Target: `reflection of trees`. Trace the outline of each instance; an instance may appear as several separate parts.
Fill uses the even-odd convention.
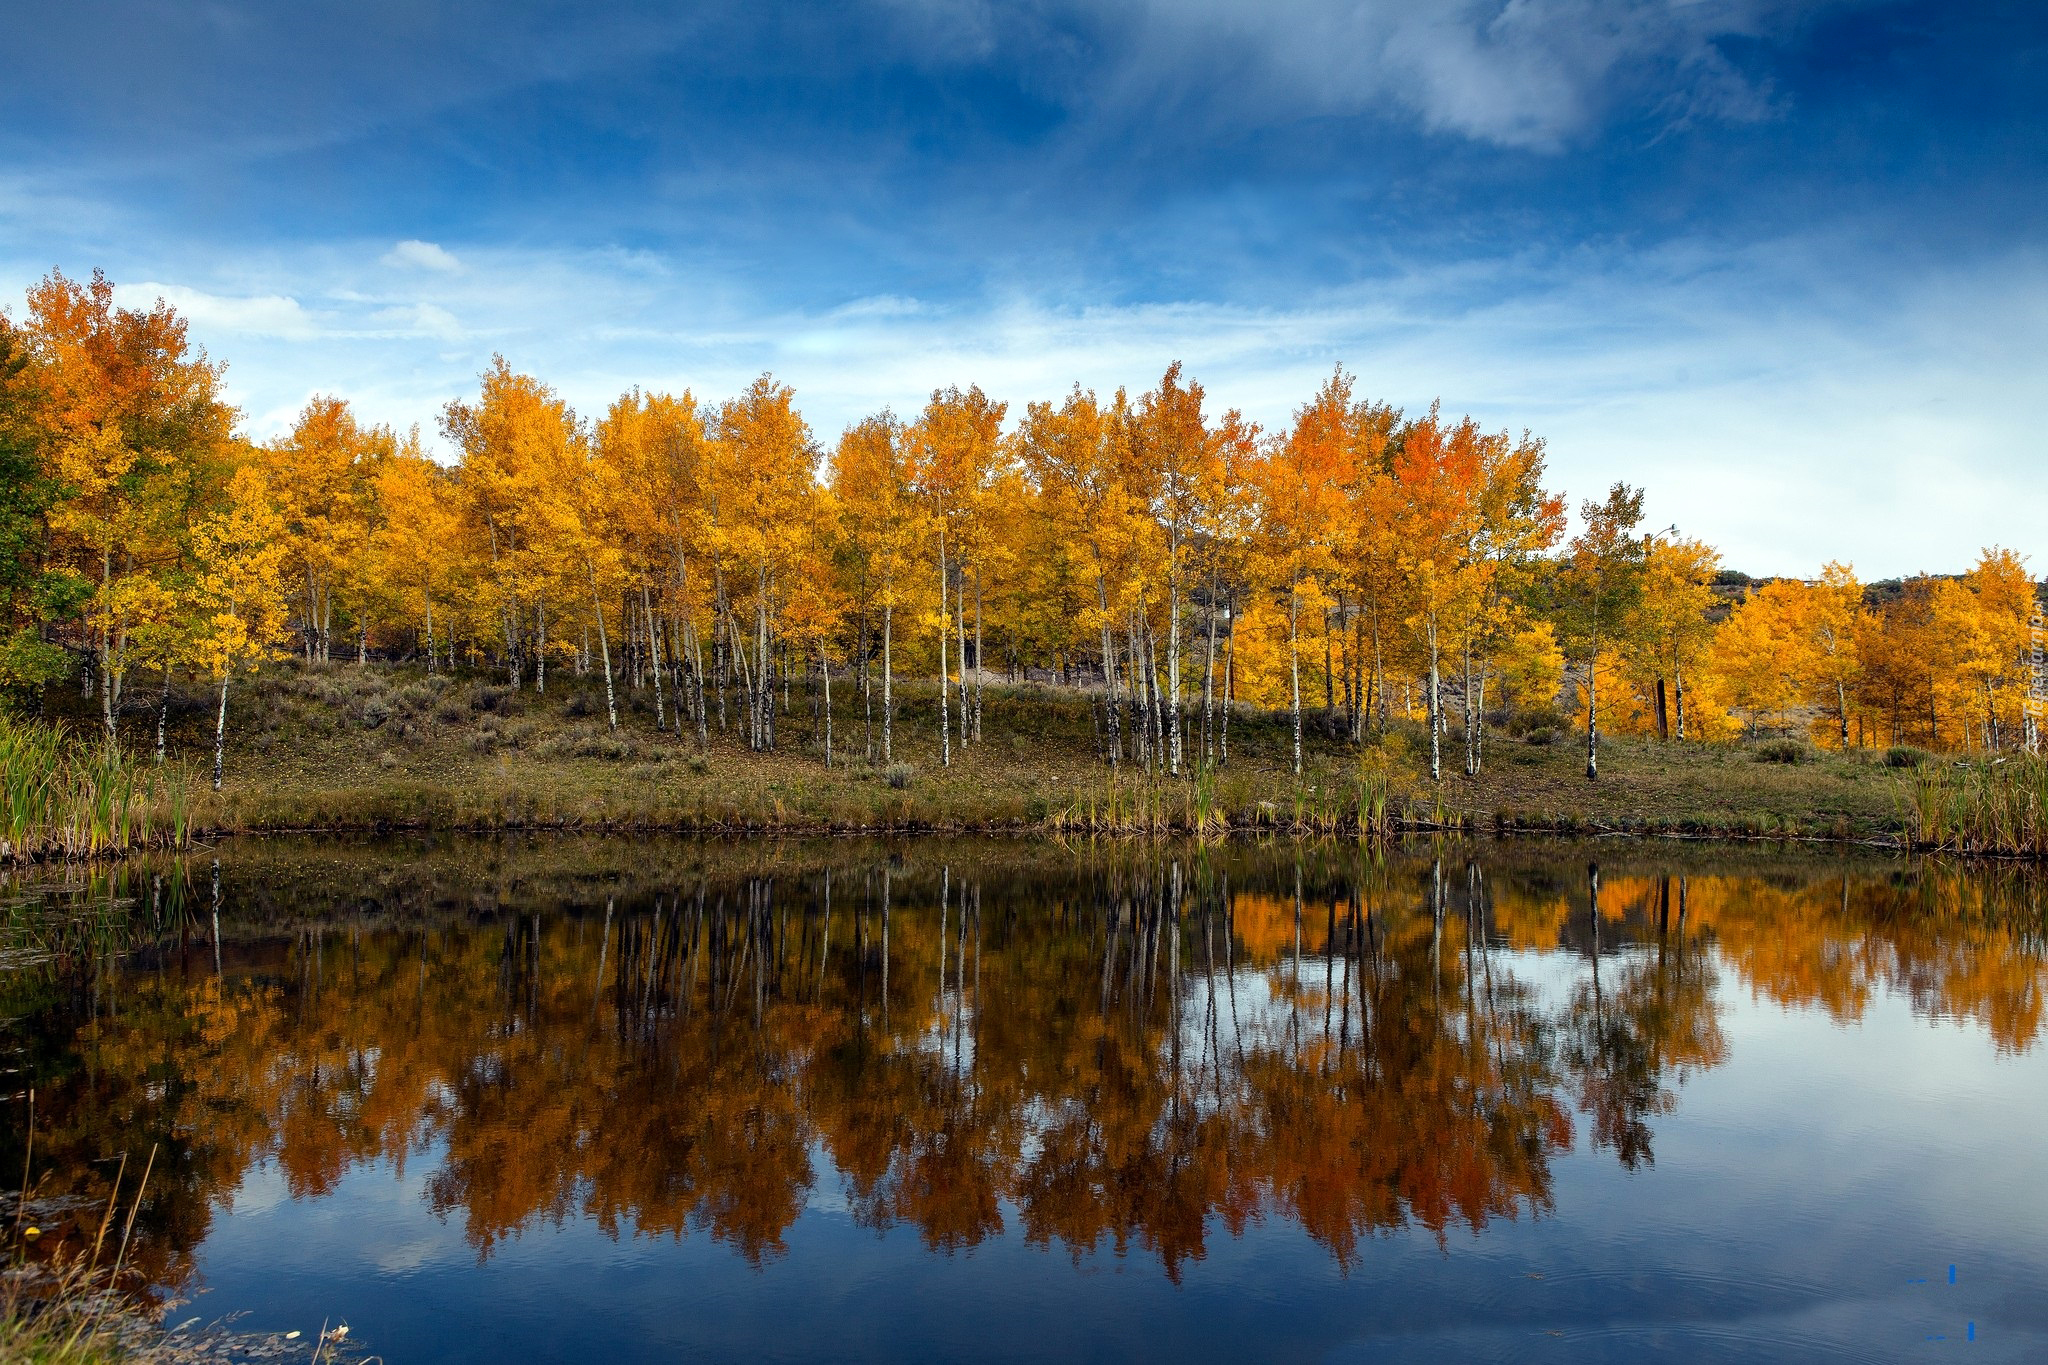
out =
[[[1572,1106],[1586,1114],[1591,1141],[1638,1165],[1687,1075],[1723,1061],[1717,960],[1767,997],[1853,1016],[1876,989],[1901,989],[1921,1010],[1979,1018],[2003,1048],[2027,1047],[2041,1028],[2039,930],[2016,931],[1995,887],[1957,876],[1760,878],[1618,867],[1577,880],[1503,857],[1488,869],[1315,850],[1110,851],[1059,862],[945,865],[868,854],[739,870],[689,865],[627,879],[493,869],[494,890],[391,891],[415,912],[389,917],[376,886],[345,909],[293,922],[274,909],[276,870],[226,884],[226,922],[258,905],[256,933],[214,944],[207,907],[159,916],[156,946],[121,970],[79,943],[7,988],[41,1109],[36,1140],[57,1191],[103,1199],[109,1154],[163,1145],[138,1238],[139,1267],[156,1284],[180,1283],[213,1214],[255,1162],[273,1161],[293,1195],[320,1196],[369,1161],[426,1162],[429,1206],[461,1221],[480,1257],[537,1223],[587,1217],[616,1235],[711,1235],[754,1262],[778,1255],[829,1159],[854,1218],[868,1228],[913,1227],[934,1250],[966,1249],[1007,1230],[1073,1252],[1144,1250],[1170,1274],[1258,1217],[1294,1221],[1347,1266],[1364,1240],[1412,1225],[1437,1234],[1550,1208],[1550,1157],[1573,1142]],[[1546,994],[1524,979],[1518,947],[1563,942],[1583,959],[1569,987]],[[87,888],[112,904],[161,880]],[[20,1162],[19,1133],[8,1133],[0,1159]]]
[[[1574,1078],[1581,1109],[1591,1117],[1594,1145],[1612,1149],[1625,1167],[1654,1163],[1650,1118],[1672,1112],[1677,1100],[1670,1085],[1682,1083],[1692,1072],[1718,1064],[1727,1052],[1719,1030],[1713,967],[1697,940],[1687,935],[1687,886],[1680,880],[1675,896],[1671,878],[1661,878],[1633,890],[1642,903],[1634,908],[1654,937],[1653,952],[1638,951],[1603,968],[1602,922],[1613,904],[1603,907],[1600,867],[1591,865],[1586,877],[1590,939],[1589,970],[1572,993],[1566,1024],[1565,1065]]]

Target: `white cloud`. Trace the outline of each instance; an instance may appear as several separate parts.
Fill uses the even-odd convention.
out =
[[[791,384],[821,441],[883,405],[913,412],[936,385],[976,382],[1020,412],[1026,400],[1059,397],[1077,380],[1100,391],[1149,386],[1176,357],[1207,385],[1213,403],[1278,428],[1338,361],[1358,374],[1361,390],[1415,410],[1440,395],[1447,410],[1549,438],[1553,481],[1577,500],[1620,478],[1649,487],[1651,517],[1705,536],[1748,572],[1809,571],[1828,557],[1852,558],[1867,577],[1963,566],[1983,544],[2036,545],[2048,503],[2035,477],[2044,386],[2032,359],[2048,346],[2048,256],[2035,251],[1943,270],[1898,271],[1877,282],[1845,276],[1843,243],[1813,238],[1736,251],[1719,244],[1415,266],[1380,278],[1255,306],[1171,301],[1111,306],[1069,305],[1042,280],[936,307],[887,296],[793,311],[745,293],[726,272],[638,254],[472,248],[462,275],[436,275],[407,297],[379,291],[371,256],[347,242],[224,267],[203,250],[169,283],[123,289],[126,304],[163,296],[192,320],[193,338],[230,363],[229,386],[258,438],[282,428],[310,390],[348,395],[367,419],[427,430],[447,399],[470,393],[493,351],[548,380],[583,411],[597,412],[632,384],[719,399],[768,369]],[[0,294],[16,298],[40,271],[35,262],[0,260]]]
[[[194,333],[303,339],[315,335],[320,327],[294,297],[275,294],[240,297],[216,294],[181,285],[144,282],[116,286],[117,303],[124,307],[148,307],[159,297],[190,320]]]
[[[415,239],[408,239],[399,242],[379,258],[381,264],[396,268],[422,269],[446,273],[459,273],[463,268],[460,259],[437,244]]]

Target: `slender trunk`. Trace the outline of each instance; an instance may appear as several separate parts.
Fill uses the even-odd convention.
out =
[[[1325,654],[1323,676],[1325,699],[1324,711],[1326,716],[1335,709],[1333,656],[1332,647],[1331,612],[1327,607],[1322,610],[1322,630]]]
[[[1478,720],[1473,733],[1473,775],[1478,774],[1483,768],[1483,754],[1485,735],[1485,694],[1487,685],[1488,665],[1486,656],[1482,654],[1478,660],[1475,680]]]
[[[1373,669],[1372,688],[1375,704],[1378,729],[1384,734],[1389,720],[1388,709],[1390,700],[1385,678],[1379,613],[1376,605],[1373,614],[1372,642],[1373,646]]]
[[[113,681],[113,626],[110,620],[100,630],[100,664],[98,681],[102,708],[103,722],[110,744],[117,738]],[[110,596],[111,570],[111,546],[103,548],[102,565],[102,602]]]
[[[615,733],[618,729],[614,685],[608,643],[608,634],[599,589],[593,570],[587,563],[600,646],[600,656],[605,682],[608,722],[611,731]],[[543,608],[542,621],[542,638],[544,651],[544,625],[545,617]]]
[[[1215,577],[1212,572],[1207,602],[1207,636],[1203,679],[1202,716],[1202,761],[1205,767],[1212,762],[1214,679],[1217,633],[1216,593],[1217,589]]]
[[[940,593],[938,641],[938,699],[942,749],[942,765],[950,766],[949,682],[947,660],[947,638],[949,633],[947,565],[943,522],[938,541],[939,579]]]
[[[224,759],[224,739],[228,692],[228,675],[224,672],[220,679],[215,741],[211,779],[213,791],[219,791],[222,786]]]
[[[977,744],[982,738],[983,684],[984,664],[983,609],[982,587],[978,564],[974,572],[975,593],[975,631],[973,723],[973,737]]]
[[[1228,765],[1228,738],[1231,715],[1234,704],[1234,649],[1236,624],[1234,591],[1226,602],[1233,625],[1231,632],[1225,643],[1224,690],[1221,723],[1219,737],[1219,761],[1221,765]]]
[[[544,695],[547,655],[547,623],[545,598],[541,598],[537,605],[536,674],[536,692]],[[595,589],[593,580],[593,594],[595,599]]]
[[[893,602],[884,604],[883,617],[883,649],[882,653],[883,671],[882,760],[885,766],[892,762],[893,699],[893,663],[892,652],[893,630]]]
[[[643,581],[642,588],[643,612],[650,653],[657,714],[657,731],[666,731],[666,725],[662,673],[664,664],[649,589]]]
[[[830,768],[832,761],[832,718],[830,665],[822,638],[820,642],[820,664],[823,681],[825,722],[824,737],[824,749],[825,765]]]
[[[1586,776],[1589,781],[1597,779],[1597,665],[1599,646],[1596,635],[1589,655],[1587,681],[1587,749]]]
[[[1428,710],[1427,718],[1430,737],[1430,774],[1432,781],[1441,781],[1440,672],[1438,639],[1436,621],[1432,618],[1425,624],[1429,655],[1427,706]]]
[[[692,665],[692,685],[698,737],[701,751],[708,752],[708,707],[705,691],[705,673],[701,638],[693,620],[688,626]]]
[[[1846,705],[1846,691],[1844,683],[1838,678],[1836,682],[1840,744],[1845,753],[1849,747],[1849,724]]]
[[[1303,755],[1303,736],[1298,638],[1299,588],[1290,591],[1289,626],[1292,731],[1293,754],[1292,769],[1297,778],[1302,771]]]
[[[955,617],[957,624],[957,655],[960,666],[960,678],[957,691],[960,742],[964,752],[969,740],[969,723],[968,666],[966,642],[966,570],[963,564],[960,569],[961,582],[955,589],[954,599]]]
[[[431,593],[423,592],[426,622],[426,651],[429,675],[433,675],[436,671],[435,639],[433,627],[432,604]]]
[[[166,726],[171,684],[171,670],[167,663],[163,670],[163,676],[158,713],[156,732],[156,764],[162,767],[166,758]]]
[[[1180,602],[1178,570],[1178,547],[1176,538],[1169,567],[1169,611],[1167,653],[1168,766],[1172,775],[1178,776],[1182,770],[1183,752],[1183,735],[1181,715]]]
[[[1104,678],[1107,725],[1106,743],[1108,760],[1112,769],[1119,765],[1121,754],[1121,736],[1119,718],[1117,712],[1118,698],[1113,637],[1104,576],[1098,566],[1097,579],[1099,608],[1102,614],[1101,637],[1101,654]]]
[[[1477,733],[1478,717],[1475,704],[1472,648],[1469,635],[1463,643],[1462,657],[1463,667],[1463,705],[1465,736],[1465,775],[1469,778],[1477,775]]]
[[[1686,740],[1685,688],[1683,679],[1682,662],[1674,658],[1673,694],[1675,717],[1675,732],[1677,740],[1682,743]]]

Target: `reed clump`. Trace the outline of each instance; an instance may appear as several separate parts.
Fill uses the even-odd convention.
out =
[[[1911,840],[1915,848],[1980,856],[2030,858],[2048,857],[2048,758],[2014,755],[1991,761],[1926,765],[1912,772],[1903,786],[1903,803]]]
[[[1242,791],[1226,793],[1214,768],[1203,768],[1188,779],[1165,778],[1150,774],[1111,774],[1077,794],[1071,801],[1046,813],[1042,822],[1056,834],[1218,837],[1234,831],[1262,831],[1296,835],[1378,837],[1420,824],[1447,827],[1457,823],[1438,809],[1431,820],[1395,808],[1390,780],[1381,773],[1367,772],[1345,781],[1294,786],[1286,801],[1248,799]]]
[[[161,766],[132,757],[112,745],[88,743],[60,727],[43,722],[10,717],[0,711],[0,864],[51,858],[91,858],[151,847],[184,847],[192,834],[192,777],[182,765]]]

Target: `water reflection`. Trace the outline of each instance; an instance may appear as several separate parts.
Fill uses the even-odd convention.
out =
[[[911,1228],[934,1251],[960,1251],[1006,1234],[1072,1254],[1142,1251],[1170,1278],[1259,1219],[1294,1223],[1348,1268],[1371,1239],[1410,1226],[1437,1235],[1553,1210],[1553,1160],[1582,1143],[1644,1168],[1689,1079],[1729,1059],[1722,1021],[1731,988],[1852,1021],[1883,991],[1902,993],[1919,1013],[1972,1020],[2006,1053],[2032,1048],[2042,1028],[2043,944],[2037,889],[2025,879],[1886,865],[1588,861],[1507,849],[1426,851],[1382,857],[1347,848],[1093,849],[1070,855],[1010,846],[651,846],[566,843],[351,849],[256,846],[223,862],[141,864],[38,894],[55,911],[21,917],[0,1007],[21,1078],[36,1089],[36,1162],[48,1208],[70,1208],[74,1238],[106,1196],[118,1154],[160,1149],[130,1260],[151,1287],[186,1288],[197,1248],[255,1164],[272,1163],[294,1199],[320,1198],[369,1162],[426,1163],[425,1197],[483,1259],[536,1226],[586,1219],[618,1238],[711,1238],[755,1265],[776,1261],[807,1202],[830,1190],[865,1228]],[[23,1096],[14,1097],[0,1169],[21,1169]]]

